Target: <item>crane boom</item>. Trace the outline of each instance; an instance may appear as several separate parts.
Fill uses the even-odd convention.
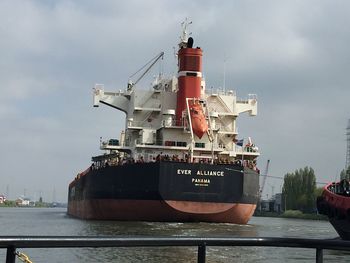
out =
[[[263,179],[260,189],[260,196],[261,196],[264,189],[265,183],[266,185],[266,181],[268,174],[268,172],[270,161],[271,160],[267,160],[267,162],[264,173],[263,175],[262,173]]]
[[[138,73],[143,69],[150,63],[151,63],[141,75],[135,82],[129,81],[128,85],[128,89],[130,89],[138,83],[148,72],[156,63],[160,58],[163,58],[164,54],[164,52],[162,52],[157,55],[157,56],[153,58],[136,72],[132,75],[131,74],[130,78],[137,74]]]

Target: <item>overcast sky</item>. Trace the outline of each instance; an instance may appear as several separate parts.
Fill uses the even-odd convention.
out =
[[[23,194],[36,199],[42,194],[45,201],[67,201],[67,186],[75,175],[90,165],[91,156],[99,154],[99,138],[118,138],[124,124],[124,114],[103,105],[97,109],[92,107],[92,89],[95,83],[103,83],[109,92],[125,88],[129,76],[160,51],[166,52],[163,66],[165,73],[172,74],[175,68],[175,63],[173,47],[177,45],[181,31],[180,23],[188,16],[193,22],[190,29],[196,45],[203,49],[204,74],[208,87],[223,87],[224,65],[226,60],[226,89],[234,89],[242,99],[252,92],[258,95],[258,116],[252,118],[245,114],[238,119],[239,138],[251,137],[262,153],[258,163],[263,172],[267,159],[271,160],[269,175],[282,177],[287,173],[309,165],[314,169],[319,183],[335,180],[345,165],[346,140],[345,131],[350,113],[350,15],[350,1],[304,1],[249,1],[245,0],[223,1],[162,1],[158,0],[142,1],[67,1],[28,1],[1,0],[0,8],[0,193],[8,193],[11,200]],[[264,195],[278,192],[283,180],[268,178]]]

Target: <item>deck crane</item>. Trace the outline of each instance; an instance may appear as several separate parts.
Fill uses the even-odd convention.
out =
[[[137,71],[129,77],[128,86],[127,85],[127,90],[132,90],[135,85],[144,77],[147,73],[156,63],[159,59],[164,57],[164,52],[162,52],[153,58],[143,66]],[[148,65],[149,65],[137,80],[133,82],[131,79],[133,77],[147,66]]]
[[[264,190],[264,187],[266,183],[266,180],[268,176],[268,172],[269,168],[270,160],[267,160],[267,163],[265,169],[264,174],[260,175],[263,176],[263,180],[259,191],[259,198],[261,198],[263,190]]]

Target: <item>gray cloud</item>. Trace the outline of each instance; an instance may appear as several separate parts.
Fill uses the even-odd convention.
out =
[[[117,137],[123,126],[123,114],[102,106],[97,110],[92,108],[91,89],[95,83],[104,83],[108,90],[123,89],[130,75],[152,57],[163,50],[166,54],[163,66],[166,72],[174,73],[173,47],[177,44],[180,32],[180,21],[189,16],[193,22],[191,29],[196,44],[204,49],[204,73],[208,87],[223,87],[224,60],[226,63],[226,89],[235,89],[241,98],[250,93],[257,93],[259,100],[259,115],[255,118],[241,117],[238,122],[240,137],[252,136],[262,153],[259,163],[262,169],[267,159],[271,159],[270,173],[275,176],[282,176],[287,172],[309,165],[315,169],[319,181],[333,181],[345,164],[345,128],[349,115],[349,54],[347,46],[350,38],[348,10],[350,4],[346,1],[233,1],[229,2],[203,1],[122,1],[86,1],[80,2],[68,1],[0,1],[0,48],[1,52],[0,69],[0,117],[1,185],[0,192],[5,192],[8,184],[12,199],[25,192],[33,197],[40,191],[44,192],[44,198],[51,200],[55,188],[58,201],[66,200],[68,182],[80,171],[89,165],[91,156],[98,153],[99,137]],[[281,181],[268,179],[277,191]],[[143,85],[150,85],[144,80]]]

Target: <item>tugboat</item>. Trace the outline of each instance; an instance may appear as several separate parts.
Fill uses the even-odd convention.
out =
[[[350,184],[348,180],[344,179],[338,182],[333,182],[325,186],[321,196],[317,198],[317,208],[319,213],[328,216],[330,222],[333,226],[341,238],[345,240],[350,240]]]
[[[92,157],[92,165],[78,175],[69,185],[68,194],[68,214],[83,219],[144,221],[194,222],[217,222],[246,224],[254,213],[259,195],[259,170],[257,166],[258,149],[249,137],[245,145],[243,139],[238,139],[236,120],[240,113],[248,112],[252,116],[257,115],[257,96],[251,94],[245,99],[238,99],[234,90],[207,90],[202,73],[202,48],[193,46],[193,38],[188,37],[187,28],[190,23],[183,22],[178,54],[178,73],[176,77],[165,78],[161,75],[154,82],[151,90],[139,89],[136,84],[163,55],[163,52],[154,58],[151,64],[135,82],[129,81],[125,91],[107,92],[101,84],[96,85],[93,92],[93,106],[98,107],[101,103],[126,113],[125,130],[121,132],[120,138],[101,141],[100,149],[106,152],[100,155]]]

